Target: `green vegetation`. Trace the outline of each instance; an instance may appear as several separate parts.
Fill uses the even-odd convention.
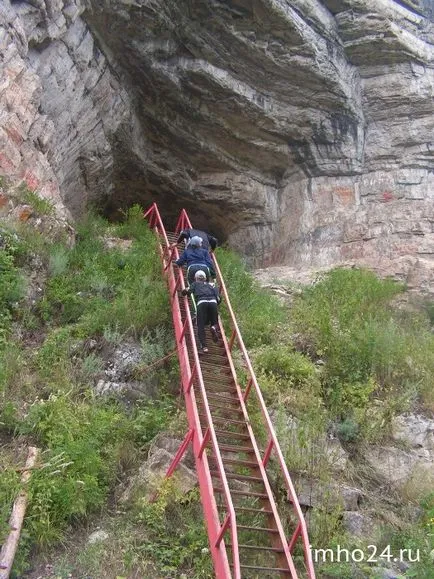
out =
[[[78,227],[79,242],[71,251],[58,244],[51,249],[49,265],[51,275],[47,283],[44,297],[39,306],[39,314],[48,323],[60,325],[77,323],[76,332],[92,335],[110,331],[127,332],[138,338],[144,330],[168,322],[170,314],[166,291],[162,281],[157,256],[154,236],[141,222],[141,230],[137,226],[137,218],[133,213],[130,224],[119,226],[120,234],[125,236],[129,230],[135,233],[134,242],[127,253],[120,248],[105,249],[103,240],[100,235],[104,225],[102,220],[92,217]],[[119,234],[113,230],[113,235]]]
[[[327,488],[331,488],[337,476],[334,467],[335,454],[329,445],[328,432],[334,432],[351,453],[365,444],[387,441],[393,416],[406,410],[432,410],[434,406],[434,339],[431,329],[432,305],[416,312],[394,307],[394,298],[405,290],[402,285],[389,280],[381,280],[368,271],[355,269],[336,269],[323,276],[317,283],[293,294],[290,307],[279,303],[275,297],[260,289],[243,268],[239,259],[223,251],[222,267],[232,302],[250,350],[261,388],[274,421],[287,464],[291,472],[301,473]],[[418,523],[407,523],[407,515],[396,506],[395,515],[401,522],[401,532],[394,525],[387,538],[398,550],[418,545],[424,554],[419,564],[411,566],[406,577],[431,577],[434,539],[427,496],[430,482],[414,481],[404,504],[417,504],[420,500],[426,513]],[[364,544],[346,536],[341,524],[342,510],[334,497],[324,495],[323,502],[324,510],[314,510],[310,520],[310,539],[316,548],[332,548],[334,544],[349,548],[367,548]],[[341,564],[325,564],[321,569],[325,577],[366,577],[371,571],[369,565]],[[359,470],[356,461],[346,473],[349,485],[355,476],[359,485],[372,485],[369,473]],[[381,514],[383,506],[377,502],[372,506]],[[249,401],[249,411],[256,409],[255,402]]]
[[[362,438],[369,441],[387,434],[387,425],[394,414],[409,409],[416,403],[422,403],[429,409],[434,407],[432,383],[434,379],[434,337],[430,329],[429,309],[415,313],[393,308],[393,299],[406,289],[401,285],[389,280],[381,280],[368,271],[353,269],[336,269],[325,275],[322,280],[294,296],[291,307],[282,305],[276,297],[261,289],[245,269],[238,258],[227,251],[220,251],[218,256],[230,295],[246,344],[250,347],[262,387],[269,400],[288,407],[294,415],[301,416],[310,408],[315,414],[321,406],[326,410],[328,420],[336,424],[343,440],[350,441]],[[226,315],[223,303],[222,316]]]
[[[261,289],[259,285],[246,270],[239,256],[227,249],[219,248],[217,255],[218,260],[229,293],[233,309],[242,329],[243,339],[247,348],[259,345],[275,343],[281,333],[281,328],[283,321],[284,309],[275,296]],[[223,318],[227,315],[223,306],[221,309]]]
[[[16,577],[23,576],[31,555],[63,542],[70,546],[69,536],[85,522],[102,515],[112,533],[110,540],[66,553],[57,572],[62,577],[76,571],[93,576],[110,567],[114,577],[135,576],[172,577],[181,572],[190,577],[212,577],[212,569],[197,490],[181,495],[174,479],[164,484],[155,504],[138,496],[120,513],[107,507],[116,503],[116,484],[137,468],[155,435],[166,429],[184,435],[183,416],[176,410],[177,368],[171,360],[149,372],[150,366],[174,350],[168,301],[154,236],[142,219],[142,208],[135,206],[126,212],[124,222],[114,225],[91,213],[78,225],[76,243],[72,246],[62,234],[52,241],[22,223],[0,230],[0,433],[12,442],[0,448],[0,458],[5,467],[0,478],[0,538],[6,533],[5,520],[20,486],[14,445],[37,444],[42,450],[42,468],[34,470],[29,489],[29,506],[14,572]],[[434,346],[431,324],[432,306],[417,314],[393,307],[393,301],[405,288],[388,280],[380,280],[368,271],[336,269],[292,298],[291,306],[284,305],[272,294],[260,288],[234,253],[220,247],[217,254],[240,327],[251,356],[290,471],[329,484],[335,476],[333,454],[328,453],[327,436],[331,431],[354,455],[363,444],[387,440],[392,416],[407,409],[433,408]],[[146,401],[130,406],[116,399],[96,397],[93,388],[115,348],[132,339],[141,347],[141,358],[132,371],[132,379],[154,381],[159,393],[158,401]],[[408,489],[408,502],[420,503],[424,513],[418,522],[388,529],[385,538],[398,549],[419,544],[425,558],[408,570],[407,577],[429,577],[429,553],[433,546],[433,503],[425,488]],[[310,522],[310,538],[317,548],[351,544],[341,525],[342,507],[331,500],[326,510],[314,510]],[[362,567],[326,566],[323,573],[330,577],[364,577]],[[248,400],[250,418],[261,442],[266,442],[254,394]],[[245,366],[241,355],[234,356],[240,383],[245,385]],[[270,470],[276,490],[281,483],[271,464]],[[364,477],[353,469],[345,475]],[[228,320],[224,302],[220,314]],[[50,213],[39,205],[39,214]]]
[[[37,215],[52,215],[54,212],[54,207],[51,202],[46,199],[40,197],[36,192],[29,189],[27,185],[23,182],[17,189],[17,196],[20,202],[26,204],[30,205]]]
[[[190,568],[194,568],[194,577],[214,577],[206,532],[204,526],[202,510],[199,501],[199,495],[198,488],[185,494],[180,492],[176,485],[176,479],[165,480],[159,491],[158,498],[153,504],[145,500],[138,501],[136,517],[138,521],[144,524],[148,534],[148,541],[143,547],[143,552],[148,558],[152,557],[157,566],[158,572],[165,577],[174,577]],[[175,528],[177,533],[172,533]]]
[[[19,246],[13,236],[7,231],[0,229],[0,273],[1,277],[0,290],[0,348],[6,344],[10,333],[14,310],[15,310],[19,301],[24,297],[25,287],[24,279],[15,263],[16,254],[19,252]]]
[[[404,290],[402,286],[391,281],[378,279],[369,271],[338,269],[329,273],[323,281],[306,290],[295,302],[291,312],[292,331],[301,335],[307,351],[315,358],[321,357],[325,362],[322,375],[323,397],[333,417],[344,419],[351,417],[361,421],[365,419],[364,413],[374,398],[387,403],[390,411],[405,410],[419,397],[428,407],[434,402],[432,387],[434,375],[434,339],[427,316],[393,309],[391,299]]]
[[[24,444],[34,444],[42,449],[42,468],[35,470],[29,484],[29,504],[14,570],[15,576],[21,576],[27,567],[30,551],[45,549],[63,539],[69,525],[76,525],[105,506],[119,477],[139,461],[149,442],[159,431],[168,429],[176,417],[175,400],[166,395],[177,381],[176,365],[170,362],[145,376],[158,384],[159,399],[128,406],[114,399],[95,397],[92,387],[104,366],[104,352],[125,339],[133,339],[142,345],[142,358],[138,372],[173,349],[167,293],[162,277],[155,238],[141,217],[142,209],[135,207],[128,212],[124,223],[114,226],[94,215],[89,215],[78,227],[78,238],[75,246],[45,238],[23,223],[1,230],[0,270],[2,277],[0,298],[0,430]],[[6,533],[6,521],[19,486],[12,448],[10,457],[5,445],[5,465],[0,484],[1,523],[0,533]],[[42,289],[34,300],[25,299],[28,271],[38,274],[35,285]],[[106,246],[106,237],[127,239],[130,247]],[[89,350],[91,341],[97,345]],[[28,287],[32,295],[36,288]]]

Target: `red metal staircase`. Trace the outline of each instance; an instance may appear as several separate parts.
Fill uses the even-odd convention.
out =
[[[189,425],[189,430],[167,474],[171,475],[190,443],[193,450],[211,553],[217,579],[300,577],[315,578],[306,524],[273,427],[237,324],[217,261],[213,255],[218,282],[223,299],[222,307],[227,308],[231,328],[223,328],[220,318],[221,341],[209,347],[209,353],[199,358],[196,343],[197,333],[192,320],[188,299],[179,293],[185,287],[184,270],[171,264],[178,256],[178,249],[173,245],[180,231],[191,226],[187,213],[183,209],[174,233],[166,233],[156,203],[143,215],[158,236],[163,269],[168,282],[183,389]],[[286,486],[286,501],[278,506],[270,482],[278,478]],[[249,418],[249,409],[255,420]]]

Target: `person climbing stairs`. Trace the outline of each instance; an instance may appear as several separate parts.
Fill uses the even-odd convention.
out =
[[[163,269],[168,282],[184,397],[189,425],[184,441],[166,475],[172,474],[189,445],[193,448],[205,520],[216,577],[228,579],[292,577],[315,578],[306,524],[273,427],[245,347],[215,255],[213,261],[219,284],[231,327],[223,328],[221,318],[215,328],[217,340],[211,343],[205,356],[199,357],[197,328],[192,319],[192,307],[188,300],[184,270],[173,266],[172,262],[178,256],[176,241],[181,230],[192,227],[186,212],[182,210],[175,232],[166,232],[156,203],[144,215],[158,237]],[[286,489],[284,500],[271,488],[276,472]],[[260,429],[249,414],[249,410],[262,418]],[[236,360],[243,360],[243,368],[239,368]]]

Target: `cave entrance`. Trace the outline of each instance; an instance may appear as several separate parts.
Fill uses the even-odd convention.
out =
[[[210,233],[217,237],[220,245],[225,242],[229,234],[229,221],[227,217],[228,211],[211,201],[194,199],[191,194],[176,193],[167,191],[154,192],[134,191],[130,188],[129,193],[125,195],[114,195],[102,203],[99,208],[102,215],[111,221],[119,221],[123,219],[127,209],[137,203],[146,211],[152,203],[156,202],[167,231],[174,231],[182,208],[187,211],[193,227]]]

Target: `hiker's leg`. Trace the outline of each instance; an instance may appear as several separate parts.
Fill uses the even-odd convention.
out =
[[[198,334],[199,348],[203,348],[206,347],[206,342],[205,325],[207,316],[207,312],[206,303],[202,303],[197,306],[197,324]]]
[[[218,307],[216,303],[209,303],[208,306],[208,320],[211,326],[216,326],[217,328],[218,322]]]

